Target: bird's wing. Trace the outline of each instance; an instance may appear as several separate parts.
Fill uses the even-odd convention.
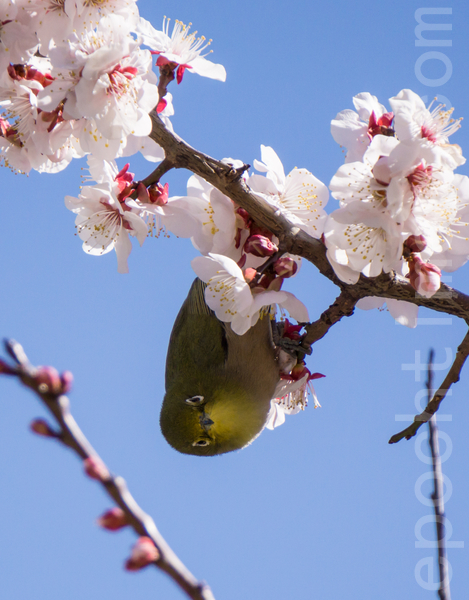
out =
[[[191,372],[195,373],[223,367],[227,357],[227,345],[225,325],[219,321],[206,303],[204,293],[206,285],[198,277],[193,283],[186,299],[182,306],[174,324],[169,343],[166,366],[166,388],[168,389],[181,373]],[[190,365],[190,370],[186,367]]]

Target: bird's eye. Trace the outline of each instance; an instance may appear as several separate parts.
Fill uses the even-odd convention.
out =
[[[204,396],[198,395],[196,396],[194,396],[185,400],[186,403],[192,406],[197,406],[201,405],[204,401]]]
[[[206,439],[200,439],[192,443],[192,446],[204,447],[209,445],[210,443],[210,441]]]

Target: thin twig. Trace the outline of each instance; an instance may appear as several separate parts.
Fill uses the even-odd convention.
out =
[[[434,505],[436,532],[438,547],[438,557],[440,584],[438,592],[440,600],[451,600],[449,575],[445,541],[446,537],[446,531],[443,488],[443,478],[439,448],[438,429],[436,422],[436,414],[428,421],[429,427],[429,442],[432,458],[434,490],[431,496]],[[432,348],[429,354],[427,383],[426,384],[428,392],[428,401],[431,401],[433,390],[433,364],[434,352]]]
[[[408,440],[412,438],[423,424],[429,421],[436,412],[451,386],[453,384],[458,382],[460,378],[460,374],[469,353],[469,330],[457,350],[456,357],[441,386],[428,403],[424,411],[414,417],[414,422],[408,427],[402,431],[392,436],[389,441],[390,444],[396,443],[404,438]]]
[[[147,536],[153,541],[159,553],[159,557],[153,564],[171,577],[192,600],[215,600],[208,585],[197,580],[171,549],[158,530],[152,518],[141,509],[130,493],[123,478],[118,476],[110,476],[103,479],[101,483],[109,495],[124,512],[128,522],[139,536]],[[73,450],[83,460],[92,458],[100,460],[98,455],[86,438],[71,414],[69,400],[67,396],[59,392],[53,394],[47,386],[40,382],[39,370],[31,366],[21,345],[13,341],[7,341],[5,345],[8,353],[14,360],[17,365],[11,366],[7,365],[4,361],[0,361],[0,372],[18,377],[26,386],[33,390],[54,417],[60,429],[58,433],[53,433],[52,437]]]
[[[368,296],[372,296],[406,301],[414,304],[469,320],[469,296],[442,284],[439,291],[430,298],[419,296],[406,279],[394,273],[383,273],[374,279],[361,275],[357,284],[346,284],[337,278],[326,256],[326,249],[321,241],[310,236],[293,224],[277,209],[252,192],[246,184],[242,176],[231,167],[193,148],[177,135],[167,129],[154,110],[150,114],[153,124],[153,128],[150,137],[164,149],[166,158],[172,162],[175,168],[185,168],[201,177],[246,210],[259,225],[266,228],[279,238],[280,244],[285,251],[305,258],[315,265],[322,274],[356,300]]]
[[[154,183],[158,183],[163,176],[175,166],[169,159],[165,158],[152,173],[145,178],[141,182],[147,187]]]
[[[344,289],[341,293],[330,307],[323,312],[318,320],[310,324],[305,326],[306,334],[302,342],[302,347],[308,349],[317,341],[326,335],[329,330],[333,325],[341,320],[345,316],[352,316],[357,300],[347,293]]]

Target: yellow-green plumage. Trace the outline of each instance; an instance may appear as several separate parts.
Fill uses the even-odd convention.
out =
[[[260,320],[242,336],[235,334],[228,323],[220,322],[206,304],[204,296],[205,284],[196,278],[174,324],[169,343],[166,366],[166,392],[161,411],[160,422],[162,432],[169,444],[182,453],[206,456],[220,454],[242,448],[251,442],[263,429],[270,407],[270,402],[279,379],[279,369],[276,350],[272,340],[270,319],[266,316]]]

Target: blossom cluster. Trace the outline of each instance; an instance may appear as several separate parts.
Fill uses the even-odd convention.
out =
[[[157,31],[139,15],[135,0],[103,0],[99,2],[84,0],[0,0],[1,33],[0,38],[0,153],[4,164],[13,170],[26,173],[32,169],[42,172],[57,172],[65,168],[72,159],[91,154],[98,159],[111,160],[141,152],[149,161],[160,161],[165,157],[162,149],[148,137],[151,131],[150,113],[155,107],[170,128],[169,118],[174,112],[170,93],[160,98],[158,79],[152,67],[165,65],[166,73],[176,72],[179,83],[186,69],[208,77],[225,80],[224,68],[209,61],[200,54],[206,45],[203,38],[196,38],[184,24],[177,22],[169,36],[169,21],[165,20],[162,31]]]
[[[372,277],[384,272],[394,271],[407,277],[417,293],[429,298],[439,290],[441,270],[454,271],[469,259],[469,179],[453,171],[466,161],[458,144],[449,144],[449,138],[460,126],[460,120],[452,119],[452,111],[440,105],[426,107],[420,97],[410,90],[404,89],[389,101],[392,112],[379,103],[377,98],[368,93],[358,94],[353,100],[357,112],[350,110],[341,111],[332,122],[331,131],[335,140],[347,149],[345,164],[339,168],[329,184],[332,196],[340,201],[340,208],[330,214],[325,225],[324,236],[328,258],[338,277],[346,283],[357,283],[360,274]],[[388,308],[395,318],[406,325],[415,326],[417,307],[406,302],[387,300]],[[364,299],[358,304],[363,308],[372,308],[384,302],[378,299]]]

